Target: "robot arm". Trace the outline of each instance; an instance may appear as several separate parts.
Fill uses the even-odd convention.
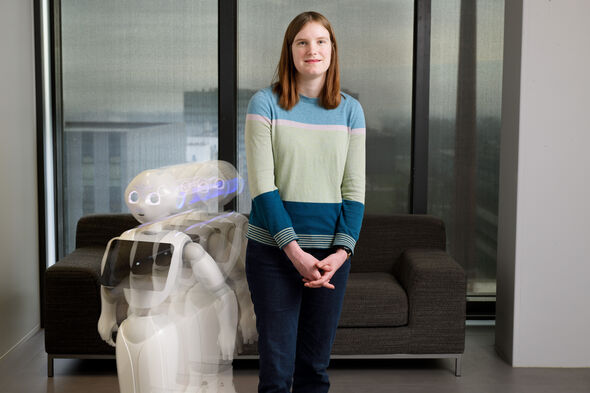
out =
[[[119,288],[112,288],[101,286],[101,312],[98,324],[98,331],[102,339],[108,344],[114,347],[115,343],[112,337],[113,332],[116,332],[118,328],[116,314],[117,306],[122,294],[122,290]]]
[[[217,299],[215,305],[219,322],[220,330],[218,338],[223,360],[232,360],[234,352],[238,312],[236,298],[234,294],[225,282],[225,278],[219,269],[216,263],[200,244],[194,243],[188,243],[183,250],[183,258],[190,262],[193,272],[197,278]]]
[[[248,223],[247,219],[239,213],[236,217],[236,233],[240,236],[234,239],[234,243],[238,243],[240,252],[235,267],[230,275],[231,280],[235,286],[235,292],[239,302],[240,310],[239,330],[240,330],[244,344],[252,344],[258,340],[258,335],[256,327],[256,318],[250,292],[248,287],[245,270],[245,261],[247,242],[245,235]]]
[[[239,307],[239,320],[238,331],[241,337],[237,343],[238,354],[242,352],[242,342],[245,344],[254,343],[258,337],[256,329],[256,321],[253,306],[247,284],[245,272],[245,256],[247,244],[245,234],[248,223],[247,219],[242,215],[238,213],[223,216],[225,217],[214,224],[216,230],[212,232],[209,241],[209,251],[224,274],[230,278],[228,283],[236,295]]]
[[[241,334],[243,344],[252,344],[258,340],[258,335],[256,327],[256,318],[250,292],[248,286],[245,271],[245,267],[246,241],[243,241],[240,247],[242,250],[235,266],[229,276],[230,280],[233,284],[233,286],[239,305],[239,330]],[[242,347],[240,342],[238,352],[241,352]]]
[[[242,338],[243,344],[252,344],[258,340],[258,335],[256,327],[256,319],[253,305],[245,276],[239,279],[239,281],[235,281],[235,290],[240,309],[239,328]]]

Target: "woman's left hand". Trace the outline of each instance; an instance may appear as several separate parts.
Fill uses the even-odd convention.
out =
[[[335,289],[334,285],[329,282],[335,273],[344,263],[347,259],[347,252],[342,249],[338,249],[333,253],[321,260],[316,263],[316,267],[322,271],[323,273],[320,279],[314,281],[310,281],[306,279],[302,279],[305,283],[304,286],[311,288],[316,288],[325,287],[331,289]]]

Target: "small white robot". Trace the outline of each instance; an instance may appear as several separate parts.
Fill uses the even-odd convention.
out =
[[[232,165],[221,160],[202,163],[191,163],[144,171],[134,178],[125,190],[126,202],[133,215],[143,224],[111,240],[106,248],[101,267],[101,313],[97,328],[103,340],[115,347],[120,393],[174,392],[215,392],[219,393],[234,392],[231,363],[235,352],[240,352],[243,344],[257,341],[254,312],[245,276],[246,217],[234,212],[218,212],[221,208],[242,190],[243,182]],[[119,326],[116,312],[127,303],[127,316]],[[116,344],[112,337],[116,331]]]

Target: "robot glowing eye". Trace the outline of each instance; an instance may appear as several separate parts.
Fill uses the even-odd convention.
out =
[[[224,181],[220,179],[218,179],[216,183],[217,190],[218,189],[222,189],[224,186]]]
[[[156,205],[160,203],[160,196],[158,193],[154,192],[153,192],[149,194],[146,200],[146,203],[149,205]]]
[[[134,204],[138,202],[139,198],[139,195],[137,191],[132,191],[131,193],[130,191],[128,198],[129,202]]]

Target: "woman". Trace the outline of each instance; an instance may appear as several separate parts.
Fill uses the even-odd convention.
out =
[[[292,384],[293,392],[327,392],[329,388],[327,369],[350,267],[350,258],[359,235],[364,209],[365,169],[365,124],[363,110],[356,99],[340,91],[337,44],[332,27],[325,17],[315,12],[304,12],[293,19],[286,30],[275,84],[258,92],[250,100],[247,114],[245,132],[249,185],[253,200],[249,223],[246,271],[256,315],[259,338],[260,369],[259,392],[289,392]]]

